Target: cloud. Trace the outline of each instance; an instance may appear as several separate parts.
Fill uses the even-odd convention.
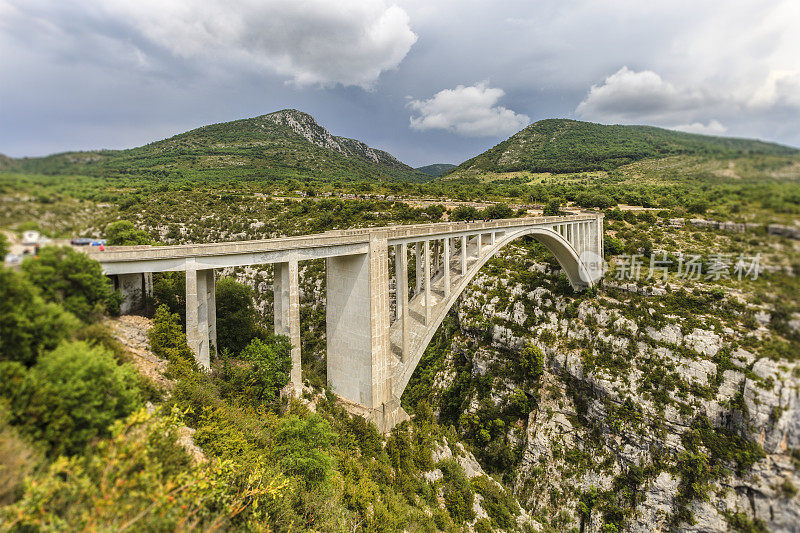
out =
[[[625,66],[607,77],[602,83],[593,85],[575,110],[577,117],[606,123],[641,124],[650,124],[692,133],[719,135],[727,133],[729,128],[724,123],[757,122],[767,117],[786,121],[786,117],[800,115],[800,70],[769,70],[765,77],[731,88],[718,86],[711,88],[685,84],[681,85],[669,82],[652,70],[634,71]]]
[[[650,70],[636,72],[624,66],[615,73],[605,78],[601,85],[592,85],[583,101],[576,107],[575,114],[581,117],[608,122],[618,122],[627,123],[641,121],[671,121],[690,120],[695,111],[717,103],[715,96],[693,88],[678,87],[662,79],[660,75]]]
[[[780,70],[771,70],[761,86],[757,89],[748,102],[749,107],[755,110],[761,110],[773,108],[788,108],[800,111],[800,71]]]
[[[695,122],[690,124],[686,124],[674,126],[671,128],[673,129],[689,133],[703,134],[708,135],[722,135],[727,131],[727,127],[726,127],[718,121],[712,118],[707,125],[700,122]]]
[[[530,118],[526,115],[518,113],[496,104],[506,94],[502,89],[489,87],[487,82],[481,82],[471,86],[458,85],[455,89],[445,89],[426,100],[413,100],[408,103],[409,108],[419,114],[410,118],[410,128],[420,131],[439,129],[448,131],[467,137],[496,137],[507,136],[516,132],[530,123]]]
[[[234,5],[225,0],[136,0],[0,0],[0,12],[16,14],[16,19],[38,34],[26,36],[30,42],[50,44],[62,54],[64,49],[86,43],[87,36],[98,35],[107,40],[118,40],[121,46],[136,49],[128,53],[142,66],[165,57],[189,63],[201,70],[273,72],[299,85],[325,85],[338,84],[370,88],[382,72],[396,68],[417,40],[417,35],[411,30],[407,13],[396,5],[386,5],[383,0],[304,0],[243,0]],[[92,57],[98,50],[87,53],[84,48],[81,55]],[[7,19],[6,26],[10,27],[14,22]]]

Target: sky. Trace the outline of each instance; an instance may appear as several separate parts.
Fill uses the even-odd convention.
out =
[[[308,112],[333,134],[356,138],[391,153],[411,166],[461,162],[488,149],[533,122],[545,118],[571,118],[611,124],[647,124],[696,133],[757,138],[800,147],[800,3],[796,0],[671,0],[667,2],[631,0],[397,0],[135,0],[0,0],[0,152],[13,157],[36,156],[69,150],[135,147],[207,124],[257,116],[288,107]]]

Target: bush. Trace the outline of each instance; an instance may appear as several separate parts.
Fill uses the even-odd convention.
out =
[[[228,358],[224,359],[221,378],[220,391],[223,397],[238,397],[246,403],[256,405],[273,402],[278,398],[280,390],[288,384],[292,365],[291,354],[291,344],[287,336],[274,336],[266,342],[259,339],[254,339],[240,352],[240,358],[244,364],[233,362]]]
[[[454,521],[459,522],[474,520],[475,516],[473,510],[474,492],[470,483],[462,467],[455,462],[452,458],[439,463],[438,465],[442,472],[444,481],[443,494],[445,505]]]
[[[272,503],[282,495],[280,478],[262,465],[244,465],[230,461],[213,460],[193,465],[184,451],[175,444],[180,423],[175,415],[150,418],[145,412],[139,411],[112,427],[112,439],[101,441],[91,454],[58,459],[46,470],[37,474],[27,486],[22,500],[0,512],[0,522],[20,531],[173,531],[194,528],[201,530],[249,530],[253,523],[269,530],[285,529],[275,525]]]
[[[237,354],[243,350],[253,338],[266,336],[258,323],[258,316],[253,303],[252,289],[230,277],[223,277],[217,281],[215,294],[217,314],[217,341],[220,352],[224,350]]]
[[[514,213],[508,205],[504,203],[497,203],[499,204],[494,204],[486,208],[483,212],[483,218],[490,219],[501,219],[508,218],[512,217]]]
[[[469,206],[460,205],[453,209],[453,210],[449,216],[449,220],[456,221],[473,220],[479,218],[478,210],[475,207]]]
[[[136,228],[130,221],[123,220],[112,223],[106,226],[105,233],[108,245],[145,245],[152,244],[152,240],[149,234],[142,230]]]
[[[22,269],[29,280],[39,288],[45,300],[61,304],[68,311],[88,322],[95,320],[105,312],[112,314],[119,314],[120,305],[123,299],[121,294],[113,290],[110,280],[103,273],[100,264],[87,256],[68,247],[45,247],[41,249],[38,257],[28,259],[22,263]]]
[[[56,304],[44,302],[36,288],[18,272],[0,267],[0,361],[5,360],[17,361],[29,366],[33,365],[40,354],[44,351],[53,349],[81,324],[75,317]]]
[[[513,530],[516,524],[515,517],[518,514],[517,505],[513,497],[505,491],[500,488],[493,480],[484,475],[472,479],[472,484],[475,490],[480,493],[483,497],[482,507],[484,508],[492,522],[498,529],[509,531]]]
[[[151,329],[147,332],[151,351],[157,356],[172,362],[194,361],[194,356],[188,346],[186,336],[182,329],[178,315],[170,313],[166,305],[160,305],[156,311]]]
[[[531,343],[522,350],[518,363],[518,369],[520,374],[525,382],[537,383],[543,374],[545,358],[544,354],[540,348]]]
[[[75,341],[64,343],[54,350],[41,356],[37,365],[26,371],[20,364],[2,363],[2,393],[11,399],[12,422],[19,426],[35,440],[44,442],[52,454],[73,454],[82,451],[92,439],[108,435],[108,429],[114,420],[128,415],[140,405],[140,394],[136,370],[127,365],[118,365],[111,353],[99,346],[93,347],[84,342]]]
[[[561,198],[551,198],[544,207],[543,212],[543,216],[557,216],[561,214]]]
[[[4,233],[0,233],[0,259],[4,260],[5,256],[9,253],[9,249],[7,237]]]
[[[25,478],[32,473],[38,459],[29,442],[19,435],[18,430],[8,424],[9,414],[4,406],[0,405],[0,466],[0,506],[7,505],[17,500],[21,494]]]
[[[334,459],[328,454],[336,435],[326,421],[316,414],[311,414],[306,418],[302,418],[292,415],[281,420],[276,436],[277,445],[274,450],[275,456],[286,473],[301,477],[305,482],[307,486],[319,486],[329,478],[334,468]]]
[[[621,254],[624,250],[624,244],[619,238],[613,237],[609,237],[604,240],[604,252],[607,257],[614,256]]]
[[[186,280],[185,273],[181,272],[167,272],[163,273],[155,273],[153,277],[153,298],[155,309],[166,304],[171,313],[178,314],[180,318],[180,324],[185,324],[186,305],[185,300],[186,288],[185,284]]]

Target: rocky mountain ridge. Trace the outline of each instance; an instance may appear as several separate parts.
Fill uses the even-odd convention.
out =
[[[333,135],[308,114],[297,110],[288,109],[256,117],[204,126],[136,148],[124,150],[102,150],[64,153],[38,158],[9,159],[6,163],[0,162],[0,169],[4,165],[10,170],[51,174],[83,174],[113,177],[152,177],[160,179],[198,178],[203,179],[296,179],[325,181],[329,179],[405,180],[418,181],[431,178],[402,163],[389,153],[373,148],[358,140]]]

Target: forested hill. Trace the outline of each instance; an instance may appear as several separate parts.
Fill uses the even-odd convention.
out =
[[[440,176],[457,167],[457,165],[450,164],[446,163],[437,163],[415,168],[417,171],[433,176]]]
[[[546,119],[534,123],[492,148],[458,166],[448,175],[466,175],[479,172],[502,172],[521,171],[562,173],[612,169],[638,160],[660,158],[676,155],[705,155],[723,157],[736,157],[740,155],[777,155],[800,156],[800,150],[786,146],[754,140],[699,135],[647,126],[604,125],[567,119]]]
[[[112,177],[150,177],[158,179],[181,178],[261,180],[299,179],[334,180],[362,179],[371,180],[424,180],[430,177],[400,162],[389,153],[369,147],[361,141],[332,135],[308,114],[297,110],[282,110],[262,116],[206,126],[137,148],[122,150],[105,150],[62,153],[40,158],[13,159],[5,166],[13,170],[51,174],[85,174]]]

